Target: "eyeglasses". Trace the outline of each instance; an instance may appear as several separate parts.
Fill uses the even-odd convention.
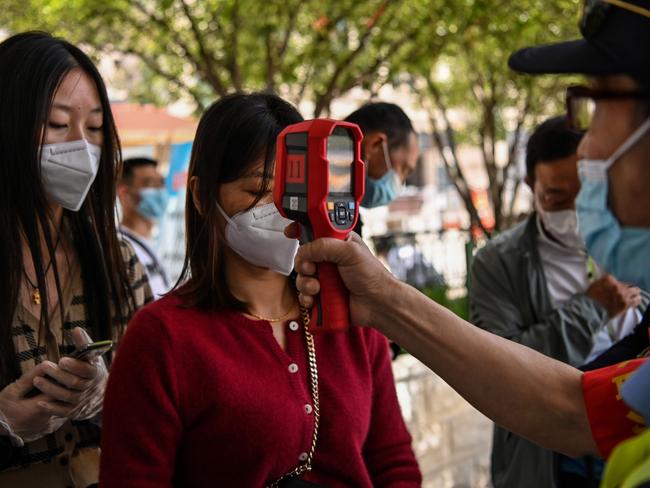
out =
[[[572,86],[567,89],[566,96],[567,116],[570,129],[579,132],[585,132],[589,129],[595,110],[597,101],[608,100],[650,100],[650,92],[644,91],[627,91],[597,90],[582,86]]]
[[[633,13],[646,17],[650,19],[650,10],[623,0],[585,0],[583,7],[580,25],[581,32],[586,39],[593,37],[600,29],[608,17],[613,7],[618,7]]]

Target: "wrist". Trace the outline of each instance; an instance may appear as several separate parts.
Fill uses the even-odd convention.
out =
[[[386,273],[379,285],[370,297],[369,304],[372,310],[372,320],[370,325],[386,336],[389,334],[399,318],[397,308],[403,306],[407,298],[410,287],[389,273]]]
[[[16,434],[14,432],[12,428],[7,419],[2,411],[0,411],[0,435],[8,437],[10,440],[12,445],[16,447],[24,447],[24,442],[22,438]]]

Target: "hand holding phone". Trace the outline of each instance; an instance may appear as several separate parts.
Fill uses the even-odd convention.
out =
[[[113,343],[111,340],[106,340],[86,344],[86,345],[79,347],[68,356],[74,359],[89,362],[96,358],[101,356],[112,349]],[[38,388],[34,387],[23,397],[28,398],[32,398],[42,393]],[[44,378],[58,386],[65,387],[65,385],[46,375]]]
[[[3,424],[0,428],[5,436],[11,437],[13,444],[18,445],[35,440],[57,430],[65,423],[68,419],[53,417],[51,413],[43,410],[40,405],[40,401],[44,396],[32,399],[24,399],[25,393],[32,389],[36,378],[43,377],[54,364],[48,361],[44,361],[28,371],[11,383],[0,390],[0,408]]]

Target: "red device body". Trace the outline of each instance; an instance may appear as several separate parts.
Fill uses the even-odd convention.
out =
[[[275,172],[274,201],[280,213],[287,218],[301,223],[309,240],[327,237],[345,240],[357,223],[360,203],[364,193],[365,177],[365,167],[360,155],[362,135],[360,128],[355,124],[327,119],[314,119],[289,126],[278,135]],[[317,273],[322,288],[312,311],[309,329],[313,333],[337,332],[346,330],[350,324],[349,296],[334,263],[319,263]]]

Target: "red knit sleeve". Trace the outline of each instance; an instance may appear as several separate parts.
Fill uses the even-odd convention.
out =
[[[104,405],[102,432],[100,484],[103,488],[119,487],[158,488],[171,487],[177,447],[181,434],[181,423],[178,412],[178,391],[169,338],[166,331],[159,320],[146,308],[136,314],[130,324],[111,368]]]
[[[582,378],[582,389],[592,434],[602,456],[606,459],[614,448],[621,442],[637,434],[646,428],[643,417],[629,408],[624,402],[620,393],[620,389],[626,379],[644,363],[646,359],[637,359],[585,373]]]
[[[397,398],[391,364],[391,356],[387,340],[377,332],[368,329],[368,347],[373,374],[373,394],[370,427],[363,451],[365,461],[375,487],[388,487],[395,488],[420,487],[422,482],[421,474],[411,446],[411,437],[408,432],[402,416]]]

